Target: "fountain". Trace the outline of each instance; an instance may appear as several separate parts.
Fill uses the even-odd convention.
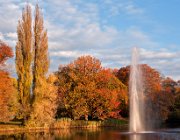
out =
[[[144,112],[143,106],[144,108],[143,94],[143,90],[142,79],[140,67],[139,68],[138,61],[139,57],[138,50],[137,48],[133,48],[132,61],[130,72],[130,79],[129,83],[130,87],[129,91],[130,97],[130,129],[129,127],[130,132],[137,133],[144,131],[145,131],[144,120]]]

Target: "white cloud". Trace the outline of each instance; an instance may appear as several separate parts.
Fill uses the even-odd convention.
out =
[[[9,32],[6,34],[6,38],[7,36],[8,38],[16,40],[17,38],[17,33],[15,32]]]
[[[171,76],[177,79],[178,75],[180,75],[179,68],[180,70],[179,61],[179,54],[180,53],[165,49],[159,49],[160,44],[153,40],[148,34],[144,32],[140,29],[136,27],[131,27],[120,29],[112,26],[105,23],[101,24],[100,10],[107,10],[115,15],[120,15],[124,13],[135,17],[144,13],[143,9],[137,6],[132,2],[128,2],[116,0],[112,1],[113,0],[99,1],[103,3],[99,5],[96,3],[85,2],[81,0],[76,1],[70,0],[52,0],[40,1],[39,2],[43,9],[45,22],[45,26],[48,30],[49,42],[49,47],[51,62],[51,71],[57,70],[58,66],[62,64],[68,63],[76,58],[81,55],[89,54],[96,57],[102,61],[103,66],[110,67],[115,67],[119,68],[130,64],[131,56],[131,51],[132,47],[136,46],[142,48],[141,53],[142,63],[146,63],[155,68],[156,68],[166,75]],[[1,17],[0,20],[0,38],[15,46],[17,36],[15,32],[18,21],[21,15],[22,7],[26,4],[19,1],[10,0],[7,2],[0,2],[1,7],[0,12]],[[29,4],[31,4],[34,10],[35,0]],[[177,48],[176,44],[172,45]]]
[[[142,16],[144,13],[144,9],[139,7],[132,1],[115,0],[111,1],[113,0],[111,0],[105,0],[101,2],[105,4],[104,10],[105,9],[107,9],[109,12],[111,16],[115,16],[123,14],[128,14],[126,15],[132,16],[136,18],[139,16]]]
[[[15,2],[10,1],[6,2],[1,2],[0,6],[1,5],[0,13],[1,17],[0,28],[1,32],[5,32],[14,31],[16,30],[17,20],[19,15],[20,17],[20,9],[19,5],[14,3]]]
[[[4,40],[4,36],[0,31],[0,40]]]
[[[177,52],[173,52],[161,50],[157,51],[148,51],[144,49],[141,49],[141,56],[146,59],[162,59],[163,60],[168,59],[172,59],[178,57],[178,53]]]
[[[51,52],[51,56],[54,56],[59,57],[57,56],[62,57],[66,57],[64,58],[68,57],[66,58],[70,57],[75,58],[81,55],[82,55],[82,53],[78,51],[53,51],[55,52]]]
[[[172,63],[167,61],[170,59],[176,60],[177,55],[172,52],[168,52],[167,50],[160,50],[157,52],[151,51],[154,49],[159,47],[159,43],[152,41],[149,35],[145,34],[144,32],[137,28],[131,27],[125,30],[117,30],[116,28],[108,26],[101,26],[98,21],[98,17],[98,13],[94,14],[95,15],[92,19],[92,16],[88,15],[90,13],[81,13],[80,9],[68,2],[69,9],[73,9],[73,12],[69,12],[69,10],[63,12],[64,15],[68,15],[68,17],[63,17],[66,23],[67,21],[71,23],[70,27],[62,22],[60,25],[55,24],[52,22],[49,23],[49,31],[50,41],[51,55],[52,59],[54,57],[60,62],[64,64],[64,62],[68,63],[69,62],[81,55],[90,54],[98,58],[102,61],[103,66],[108,67],[118,67],[125,66],[130,64],[131,56],[131,48],[135,46],[142,47],[142,53],[143,62],[147,63],[152,66],[156,68],[161,72],[174,77],[174,76],[171,72],[173,68],[171,64],[171,70],[165,68],[167,63]],[[125,10],[130,10],[130,8],[135,8],[131,6]],[[138,10],[136,14],[141,14],[142,10],[138,12]],[[62,16],[57,14],[54,18],[56,17],[60,17]],[[53,67],[57,67],[57,65],[53,65]],[[63,7],[59,8],[63,10]],[[151,62],[153,58],[154,62]]]
[[[180,70],[179,72],[180,67],[179,62],[180,64],[180,57],[179,59],[180,53],[180,51],[173,52],[166,49],[160,49],[155,51],[150,51],[146,49],[141,49],[141,59],[142,63],[146,63],[153,67],[166,76],[172,77],[176,80],[179,80]]]
[[[143,14],[144,13],[143,9],[137,7],[131,3],[132,4],[127,4],[124,8],[128,14],[137,15]]]

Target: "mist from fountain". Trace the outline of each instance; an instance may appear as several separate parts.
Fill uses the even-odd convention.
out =
[[[145,131],[144,116],[144,100],[143,89],[142,76],[140,67],[138,63],[139,59],[139,55],[138,48],[133,48],[132,57],[132,61],[130,71],[129,91],[130,99],[130,122],[129,131],[135,133],[136,133],[140,132]]]

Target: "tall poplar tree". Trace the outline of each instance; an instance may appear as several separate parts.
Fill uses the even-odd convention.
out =
[[[48,47],[48,41],[47,32],[44,28],[43,24],[43,17],[40,9],[38,5],[36,5],[35,12],[34,26],[32,30],[31,8],[28,4],[24,10],[22,16],[22,20],[20,20],[18,26],[17,30],[18,36],[18,41],[16,47],[16,67],[18,78],[18,89],[20,97],[20,102],[22,106],[22,110],[20,110],[21,115],[24,119],[26,125],[33,126],[42,126],[49,125],[53,120],[54,116],[56,112],[56,89],[53,84],[53,82],[48,82],[46,75],[48,71],[49,66]],[[31,93],[33,98],[31,100]],[[33,38],[33,43],[31,42]]]
[[[48,31],[44,30],[43,22],[43,18],[42,14],[38,5],[36,5],[35,13],[34,34],[34,59],[33,76],[33,85],[34,101],[38,100],[38,97],[41,96],[42,93],[41,88],[42,90],[44,85],[45,87],[46,81],[46,75],[48,71],[49,65],[48,48],[48,41],[47,32]]]
[[[20,110],[21,115],[26,121],[29,115],[30,105],[30,101],[32,81],[32,72],[31,68],[32,60],[32,23],[31,8],[28,4],[23,11],[22,14],[22,18],[23,19],[19,20],[17,30],[18,39],[16,47],[16,61],[15,59],[16,64],[16,68],[18,79],[18,86],[19,98],[21,106],[21,112]]]
[[[31,115],[27,125],[32,127],[37,126],[41,126],[39,127],[45,126],[49,126],[54,120],[57,106],[56,103],[57,96],[56,92],[56,88],[54,87],[52,77],[49,78],[49,81],[46,76],[49,67],[48,46],[48,41],[47,32],[44,28],[43,23],[43,17],[40,9],[37,4],[36,6],[35,12],[34,31],[34,56],[33,77],[33,103],[32,107],[33,107]]]

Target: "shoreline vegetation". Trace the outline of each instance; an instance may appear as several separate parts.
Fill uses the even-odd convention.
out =
[[[73,128],[80,129],[93,129],[109,127],[118,128],[127,128],[128,124],[128,121],[124,119],[111,119],[96,121],[92,120],[88,121],[84,120],[72,120],[69,118],[61,118],[59,119],[58,119],[51,125],[47,127],[31,127],[23,126],[21,122],[12,122],[14,121],[8,122],[0,122],[0,134],[4,133],[5,132],[13,132],[11,133],[18,132],[38,132],[54,130],[69,129],[75,129]]]

